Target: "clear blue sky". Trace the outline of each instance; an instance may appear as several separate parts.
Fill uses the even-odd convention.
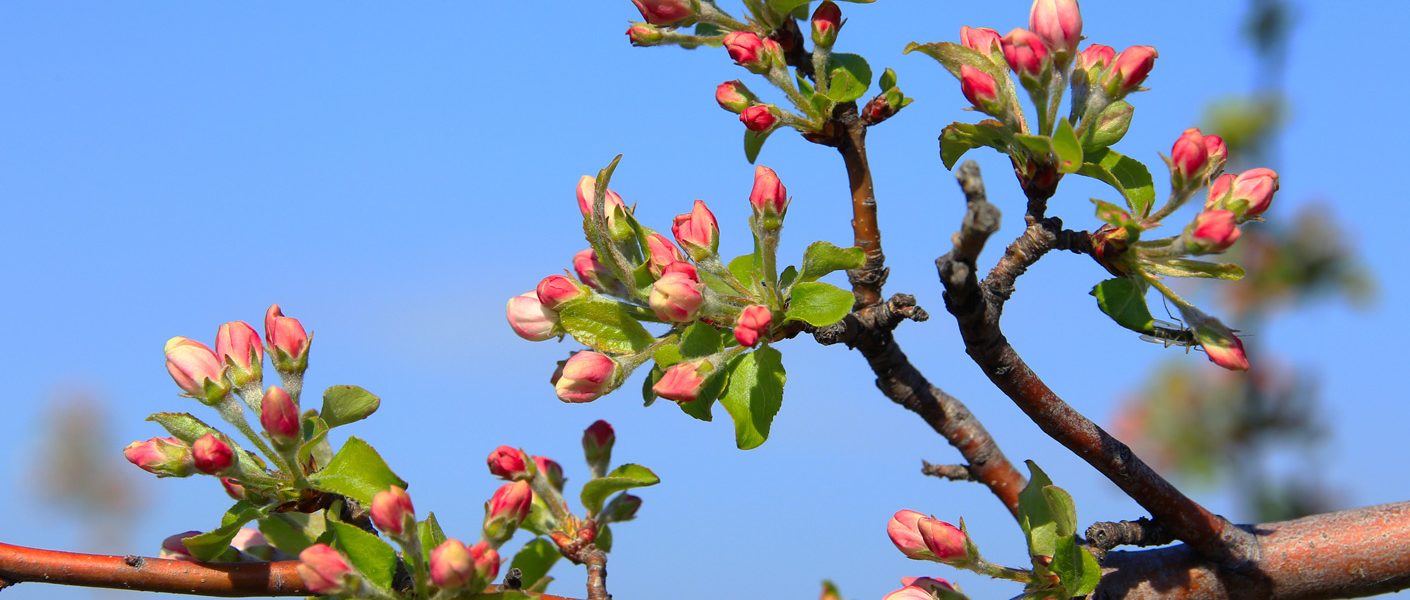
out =
[[[617,527],[610,582],[617,598],[812,598],[822,578],[835,578],[848,598],[877,598],[905,575],[956,576],[956,571],[903,559],[883,534],[888,516],[903,507],[966,520],[987,556],[1014,564],[1022,559],[1019,530],[983,488],[920,477],[920,459],[951,463],[958,455],[918,420],[879,395],[860,356],[798,339],[781,345],[790,383],[772,438],[757,451],[736,451],[727,419],[702,425],[664,403],[642,409],[635,378],[619,393],[586,405],[562,405],[546,382],[554,363],[576,345],[521,342],[504,325],[503,301],[564,268],[583,245],[572,191],[578,177],[625,153],[614,187],[658,230],[702,197],[721,219],[727,251],[744,251],[750,170],[740,151],[741,127],[711,97],[717,82],[748,77],[719,50],[633,49],[622,34],[635,10],[621,2],[418,3],[145,3],[14,1],[0,5],[0,249],[7,337],[0,359],[5,387],[0,433],[0,541],[108,553],[151,553],[167,533],[212,527],[227,501],[212,479],[138,480],[150,504],[126,545],[94,548],[27,490],[44,402],[65,386],[87,386],[112,405],[112,469],[128,469],[120,444],[158,434],[147,413],[200,408],[178,396],[162,365],[162,342],[175,334],[211,341],[219,323],[237,318],[256,323],[274,301],[317,333],[308,386],[357,383],[383,396],[382,412],[353,431],[372,441],[407,480],[420,511],[435,510],[452,535],[473,538],[493,481],[483,457],[501,442],[560,459],[573,486],[585,480],[577,443],[582,426],[603,417],[618,427],[618,458],[652,466],[664,483],[645,492],[640,521]],[[1299,3],[1288,80],[1294,108],[1279,149],[1283,186],[1271,219],[1301,204],[1328,200],[1381,282],[1379,302],[1366,310],[1319,304],[1256,333],[1296,366],[1319,371],[1330,444],[1317,463],[1346,505],[1410,499],[1404,463],[1405,391],[1383,376],[1403,358],[1410,289],[1404,279],[1403,147],[1391,134],[1408,88],[1388,59],[1404,51],[1394,32],[1410,29],[1406,5],[1386,2]],[[907,352],[935,382],[967,401],[1013,459],[1035,458],[1077,498],[1082,522],[1143,514],[1089,467],[1040,434],[972,365],[942,304],[932,261],[945,250],[962,208],[957,188],[936,157],[936,134],[945,123],[971,118],[952,78],[927,57],[899,53],[907,41],[954,40],[961,24],[1007,29],[1025,24],[1028,2],[888,2],[850,5],[840,47],[895,69],[915,104],[869,137],[893,291],[913,292],[936,318],[899,331]],[[1251,55],[1237,31],[1244,2],[1144,3],[1085,1],[1086,36],[1113,46],[1153,44],[1162,54],[1120,150],[1153,163],[1210,100],[1252,86]],[[1086,292],[1104,273],[1087,259],[1052,255],[1027,276],[1005,314],[1010,338],[1055,390],[1099,422],[1168,350],[1141,343],[1100,316]],[[810,240],[850,241],[845,181],[836,153],[780,133],[760,159],[778,170],[794,196],[782,255],[796,257]],[[976,153],[1007,219],[998,240],[1018,232],[1019,191],[996,154]],[[1098,186],[1065,185],[1051,210],[1077,227],[1092,226],[1090,195],[1114,196]],[[22,584],[7,599],[86,597],[83,592]],[[1017,591],[962,574],[957,579],[981,599]],[[581,595],[581,574],[565,567],[556,591]],[[1196,494],[1218,510],[1235,510],[1229,498],[1207,489]],[[1048,347],[1053,336],[1082,340],[1083,353]]]

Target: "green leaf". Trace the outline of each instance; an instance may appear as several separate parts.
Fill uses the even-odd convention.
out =
[[[1060,578],[1067,597],[1085,596],[1095,590],[1101,575],[1101,568],[1095,557],[1085,548],[1077,544],[1074,536],[1066,536],[1058,539],[1050,568]]]
[[[1212,278],[1238,281],[1245,276],[1245,271],[1239,266],[1234,264],[1216,263],[1176,258],[1149,261],[1143,264],[1147,270],[1158,275],[1174,277],[1205,278]]]
[[[510,567],[519,569],[521,574],[521,580],[525,589],[534,590],[540,589],[537,584],[547,576],[551,568],[561,556],[555,545],[545,538],[536,538],[526,543],[523,547],[513,558]]]
[[[1154,323],[1146,303],[1144,286],[1135,280],[1123,276],[1099,282],[1089,293],[1096,298],[1100,309],[1119,325],[1142,334],[1149,331]]]
[[[310,411],[304,415],[302,423],[302,435],[306,441],[300,446],[296,456],[300,465],[308,465],[312,461],[317,468],[330,463],[332,455],[331,447],[327,440],[329,428],[321,417]]]
[[[690,359],[708,356],[720,352],[723,346],[723,338],[721,332],[710,325],[697,321],[686,328],[681,335],[679,347],[679,354],[681,358]]]
[[[759,132],[746,129],[744,136],[744,149],[747,161],[752,164],[756,161],[765,141],[777,127]]]
[[[947,169],[951,169],[965,153],[972,149],[982,147],[992,147],[1004,153],[1007,144],[1008,132],[995,120],[986,120],[979,123],[969,123],[955,122],[945,127],[940,136],[940,151],[943,164]]]
[[[445,542],[447,537],[433,512],[429,512],[426,519],[418,523],[417,530],[419,540],[421,544],[423,555],[429,559],[432,551],[441,544]]]
[[[592,479],[584,485],[580,496],[583,505],[591,515],[600,511],[606,498],[614,493],[633,488],[651,486],[660,482],[659,477],[649,469],[643,466],[629,463],[619,466],[603,477]]]
[[[785,321],[800,320],[818,327],[826,326],[838,322],[850,312],[854,299],[852,293],[827,283],[813,281],[796,284],[791,291],[789,305],[785,313]]]
[[[393,485],[405,488],[407,484],[390,469],[374,448],[359,438],[351,436],[326,467],[308,477],[309,483],[317,490],[342,495],[355,500],[365,506],[369,506],[375,493],[387,490]]]
[[[623,307],[614,301],[599,297],[594,297],[563,305],[559,314],[561,326],[575,339],[590,348],[609,354],[626,354],[639,352],[649,346],[655,338]]]
[[[918,51],[935,59],[954,76],[959,80],[961,67],[965,65],[981,70],[993,77],[998,84],[1002,86],[1004,81],[1008,81],[1009,76],[1006,68],[1001,70],[997,64],[987,55],[961,45],[950,42],[928,43],[923,44],[911,42],[904,48],[903,53]]]
[[[818,241],[809,245],[804,254],[801,270],[798,281],[803,282],[815,281],[826,275],[835,271],[860,268],[865,263],[865,255],[863,250],[856,247],[842,248],[825,241]]]
[[[1077,174],[1096,179],[1110,185],[1122,194],[1131,210],[1132,214],[1142,217],[1148,216],[1155,197],[1154,187],[1150,173],[1142,163],[1108,149],[1104,149],[1086,155],[1083,163]]]
[[[759,278],[756,254],[751,253],[736,257],[729,262],[727,268],[746,288],[753,289],[757,289],[757,283]]]
[[[264,515],[264,510],[245,501],[235,503],[223,516],[220,527],[208,532],[184,538],[183,543],[191,555],[199,562],[215,561],[229,550],[231,541],[245,524]]]
[[[1135,227],[1137,224],[1126,210],[1114,204],[1098,199],[1091,199],[1096,207],[1096,216],[1104,222],[1117,227]]]
[[[156,413],[149,416],[146,420],[158,423],[174,437],[189,444],[209,433],[221,435],[237,449],[235,453],[243,471],[251,472],[261,472],[265,470],[265,465],[259,457],[246,451],[227,436],[223,436],[221,432],[188,413]]]
[[[741,449],[751,449],[759,446],[767,439],[772,420],[780,408],[786,376],[781,360],[781,354],[771,347],[765,346],[755,351],[732,359],[728,369],[728,382],[720,401],[734,421],[737,447]],[[798,287],[815,284],[799,284]]]
[[[599,527],[594,544],[601,550],[605,552],[610,552],[613,544],[613,536],[611,528],[608,525],[604,524]]]
[[[897,82],[897,77],[893,69],[889,68],[885,68],[878,82],[878,87],[881,92],[889,91],[890,89],[894,88]]]
[[[792,12],[799,7],[806,6],[811,0],[767,0],[768,7],[781,15],[786,15]]]
[[[1052,148],[1058,161],[1059,172],[1065,174],[1076,173],[1083,164],[1083,149],[1070,122],[1065,118],[1060,121],[1052,139]]]
[[[380,407],[380,398],[360,387],[352,385],[335,385],[330,387],[324,392],[322,409],[320,415],[330,429],[361,420],[369,416]]]
[[[384,589],[390,589],[397,564],[397,556],[395,550],[377,536],[353,525],[331,520],[327,523],[334,535],[334,547],[346,555],[351,565],[368,578],[372,583]]]
[[[835,102],[848,102],[856,100],[865,94],[871,82],[872,74],[870,66],[864,58],[859,55],[844,53],[830,54],[827,65],[828,81],[826,96]]]
[[[1071,537],[1076,533],[1077,520],[1075,504],[1071,495],[1061,488],[1055,485],[1045,487],[1042,491],[1048,503],[1055,522],[1057,535],[1061,537]]]
[[[260,519],[258,525],[259,529],[276,549],[291,555],[296,555],[315,543],[327,530],[324,514],[320,511],[312,513],[290,512],[274,513]]]
[[[1032,461],[1028,459],[1027,464],[1031,474],[1029,482],[1019,494],[1019,523],[1027,537],[1030,556],[1053,556],[1057,537],[1056,530],[1057,526],[1047,499],[1042,490],[1053,484],[1047,475]]]

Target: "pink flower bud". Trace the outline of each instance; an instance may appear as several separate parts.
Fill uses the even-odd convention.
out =
[[[775,171],[765,166],[756,166],[753,185],[749,200],[756,217],[782,217],[786,212],[789,202],[787,196],[787,191]]]
[[[773,113],[771,105],[763,104],[755,104],[744,109],[740,114],[740,121],[745,125],[748,130],[758,132],[768,131],[774,127],[778,122],[777,116]]]
[[[763,39],[754,32],[746,31],[736,31],[724,35],[723,44],[732,59],[739,65],[744,67],[752,72],[761,74],[766,73],[772,68],[775,54],[781,54],[776,42],[770,45],[771,40]]]
[[[600,262],[592,249],[585,249],[575,254],[572,260],[574,270],[580,280],[594,289],[600,291],[606,291],[609,287],[612,277],[606,267]]]
[[[910,559],[929,559],[934,557],[927,547],[919,531],[918,522],[926,516],[912,510],[899,510],[887,524],[887,533],[894,545]]]
[[[687,323],[695,320],[704,304],[703,283],[695,276],[693,266],[687,272],[688,263],[672,263],[685,265],[681,267],[670,267],[668,272],[663,270],[663,274],[652,286],[648,301],[650,306],[658,317],[664,321],[672,323]]]
[[[692,4],[692,0],[632,0],[644,19],[653,25],[670,26],[679,24],[690,19],[695,15],[696,9]]]
[[[633,23],[625,33],[629,38],[629,42],[632,46],[645,47],[657,45],[661,43],[665,36],[663,31],[654,25],[646,23]]]
[[[1076,56],[1075,69],[1087,71],[1106,68],[1114,62],[1116,55],[1114,48],[1100,44],[1090,44]]]
[[[964,533],[954,526],[946,522],[926,517],[918,520],[917,527],[921,537],[928,550],[941,562],[963,562],[967,560],[966,537]]]
[[[538,472],[556,489],[562,491],[566,480],[561,465],[555,461],[549,458],[541,456],[533,456],[532,459],[537,468]]]
[[[882,600],[932,600],[937,597],[951,597],[940,595],[946,592],[954,592],[955,588],[947,580],[927,577],[906,577],[901,580],[904,587],[885,596]]]
[[[234,452],[228,444],[214,434],[208,433],[194,440],[191,447],[193,462],[196,470],[206,474],[217,475],[223,473],[232,467],[234,463]]]
[[[652,233],[647,236],[646,240],[648,268],[654,277],[660,277],[668,265],[685,260],[685,257],[668,238],[658,233]]]
[[[757,101],[757,97],[739,80],[733,80],[722,83],[717,87],[715,97],[719,105],[727,111],[738,114],[742,112]]]
[[[996,82],[992,76],[982,70],[966,65],[961,65],[960,74],[961,90],[965,98],[976,108],[988,114],[1002,113],[1002,108],[999,103]]]
[[[830,47],[834,45],[839,30],[842,25],[840,7],[830,0],[824,0],[813,13],[811,20],[811,37],[815,45],[822,47]]]
[[[767,334],[772,318],[772,314],[768,307],[763,305],[753,305],[742,310],[735,327],[734,334],[737,341],[743,346],[750,347],[756,344],[762,335]]]
[[[592,215],[593,201],[596,190],[595,178],[585,175],[580,178],[576,191],[577,199],[581,214],[585,217]],[[616,192],[609,189],[605,192],[604,205],[610,219],[614,217],[617,209],[626,210],[624,202]]]
[[[494,580],[497,576],[500,566],[500,558],[495,548],[483,540],[468,548],[472,559],[477,580],[487,583]]]
[[[337,594],[357,589],[358,575],[345,558],[337,551],[325,544],[316,544],[303,550],[299,555],[300,563],[296,569],[308,590],[316,594]]]
[[[1224,167],[1227,160],[1228,152],[1227,147],[1222,137],[1215,135],[1209,135],[1204,137],[1203,141],[1208,158],[1208,165],[1207,170],[1209,174],[1215,174],[1220,172]]]
[[[1025,29],[1015,28],[1001,40],[1003,51],[1007,62],[1014,72],[1023,77],[1034,79],[1040,78],[1051,63],[1049,51],[1044,42],[1039,36]]]
[[[1209,199],[1206,204],[1206,208],[1218,206],[1233,211],[1244,220],[1260,215],[1268,209],[1275,193],[1279,188],[1279,177],[1275,171],[1265,168],[1256,168],[1237,175],[1227,174],[1220,177],[1211,184],[1209,192]]]
[[[526,293],[510,298],[506,305],[506,316],[512,330],[521,338],[531,341],[541,341],[549,339],[560,334],[558,314],[543,305],[535,291]]]
[[[124,448],[124,456],[136,466],[159,477],[186,477],[192,474],[195,467],[190,447],[180,440],[170,437],[154,438],[140,442],[133,442]]]
[[[923,588],[912,586],[907,586],[890,592],[881,599],[884,600],[934,600],[935,596]]]
[[[907,586],[918,587],[930,591],[954,591],[954,585],[944,579],[925,577],[903,577],[901,580],[902,585]]]
[[[615,442],[615,433],[611,425],[606,420],[597,420],[584,431],[582,444],[587,462],[595,474],[605,473],[610,462],[611,453]]]
[[[516,526],[521,523],[528,515],[532,505],[533,495],[531,485],[526,481],[516,481],[503,485],[494,492],[487,505],[487,520],[504,520]]]
[[[1210,153],[1206,145],[1206,138],[1198,128],[1190,128],[1185,130],[1172,146],[1171,157],[1172,178],[1176,179],[1177,185],[1185,184],[1196,180],[1205,172],[1204,168],[1210,157]],[[1210,136],[1219,141],[1218,146],[1222,148],[1222,141],[1216,136]]]
[[[1195,336],[1211,362],[1230,370],[1243,371],[1249,369],[1249,362],[1240,339],[1236,336],[1235,332],[1217,320],[1192,307],[1180,307],[1181,314],[1187,324],[1193,331]]]
[[[561,305],[569,301],[590,295],[589,291],[567,277],[562,275],[551,275],[541,280],[536,289],[537,296],[542,305],[547,309],[557,311]]]
[[[1030,29],[1040,37],[1056,53],[1071,56],[1076,50],[1077,45],[1081,38],[1082,22],[1077,0],[1035,0],[1030,13]]]
[[[309,337],[301,323],[296,319],[284,316],[279,305],[275,304],[268,308],[265,319],[265,337],[272,360],[277,369],[282,372],[302,373],[307,367]]]
[[[1001,37],[996,30],[989,28],[973,28],[963,25],[960,31],[960,40],[962,45],[987,56],[997,47],[1002,47]]]
[[[666,369],[660,380],[653,385],[652,390],[657,396],[682,403],[695,401],[705,385],[708,376],[713,369],[712,365],[705,359],[697,359],[678,363]]]
[[[261,406],[260,421],[263,428],[277,447],[288,448],[302,440],[301,420],[298,406],[290,395],[283,389],[277,386],[270,386],[265,392]]]
[[[207,403],[214,403],[224,397],[229,390],[229,385],[223,374],[223,366],[213,351],[202,343],[180,336],[169,339],[165,344],[166,366],[175,383],[189,396]]]
[[[1118,98],[1138,89],[1152,70],[1155,60],[1158,56],[1156,49],[1149,46],[1133,46],[1127,48],[1114,58],[1112,70],[1106,74],[1103,84],[1109,95]]]
[[[464,587],[475,577],[474,561],[469,551],[463,543],[451,537],[432,550],[430,558],[430,576],[433,584],[442,589],[454,590]]]
[[[678,215],[673,219],[672,232],[676,240],[689,256],[698,261],[717,254],[719,239],[719,231],[716,218],[702,200],[696,200],[690,213]]]
[[[222,365],[229,365],[233,366],[232,377],[237,385],[243,385],[251,381],[260,381],[262,374],[262,361],[264,352],[259,335],[250,325],[242,321],[236,321],[221,325],[216,336],[216,352]]]
[[[527,462],[525,454],[521,450],[505,445],[501,445],[491,452],[488,457],[487,462],[490,473],[502,479],[510,481],[530,478],[531,474],[526,466]]]
[[[203,532],[195,530],[191,530],[166,537],[161,544],[159,552],[159,558],[174,560],[195,561],[194,557],[183,541],[187,538],[202,534]]]
[[[592,401],[603,395],[618,385],[621,377],[620,366],[608,356],[592,351],[582,351],[571,355],[553,381],[557,397],[561,400],[575,403]]]
[[[1235,214],[1227,210],[1216,209],[1201,212],[1196,218],[1187,234],[1187,245],[1191,252],[1197,254],[1203,254],[1220,252],[1232,246],[1241,235]]]
[[[220,480],[222,486],[226,493],[233,499],[238,501],[247,499],[247,490],[238,480],[232,477],[222,477]]]
[[[404,489],[398,486],[391,486],[388,490],[380,491],[374,497],[369,511],[374,525],[381,531],[391,536],[406,536],[416,525],[416,518],[413,504],[411,499]]]

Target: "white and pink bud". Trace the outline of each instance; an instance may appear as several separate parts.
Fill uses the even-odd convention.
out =
[[[531,486],[528,481],[516,481],[504,485],[497,489],[486,504],[486,511],[483,528],[485,538],[501,544],[510,538],[518,527],[527,517],[532,506],[533,494]]]
[[[740,114],[740,120],[748,130],[758,132],[768,131],[777,125],[779,120],[772,105],[762,104],[754,104],[744,109]]]
[[[582,440],[582,444],[586,461],[594,474],[599,476],[607,471],[610,461],[612,450],[615,443],[615,432],[612,426],[606,420],[598,420],[585,429]]]
[[[581,351],[570,356],[553,379],[556,395],[562,401],[575,403],[588,402],[599,398],[619,385],[622,375],[620,366],[612,358],[594,351]]]
[[[476,581],[486,583],[493,581],[497,577],[500,567],[501,560],[495,548],[483,540],[471,546],[468,550],[472,560]]]
[[[989,28],[974,28],[963,25],[960,31],[960,41],[963,46],[990,57],[996,50],[1002,52],[1002,37],[996,30]]]
[[[536,292],[528,292],[511,298],[506,303],[506,317],[511,328],[519,337],[531,341],[543,341],[561,335],[562,331],[559,325],[559,318],[557,312],[549,309],[541,302]]]
[[[1125,49],[1113,59],[1112,68],[1107,72],[1103,82],[1103,86],[1110,97],[1117,99],[1137,90],[1147,77],[1153,68],[1155,60],[1158,56],[1156,49],[1150,46],[1133,46]]]
[[[124,456],[132,463],[142,469],[159,477],[186,477],[192,474],[195,469],[191,448],[180,440],[170,437],[152,438],[146,441],[134,442],[124,448]]]
[[[272,362],[281,373],[302,374],[307,367],[310,338],[303,326],[298,320],[284,315],[279,305],[275,304],[268,308],[265,319],[265,339]]]
[[[698,0],[631,0],[646,21],[654,25],[665,26],[674,26],[687,25],[693,21],[699,9]]]
[[[532,459],[539,474],[543,476],[551,486],[560,491],[562,491],[566,481],[563,469],[559,463],[550,458],[542,456],[533,456]]]
[[[749,31],[737,31],[726,34],[723,38],[723,44],[732,59],[739,65],[744,67],[750,71],[759,74],[768,73],[776,64],[782,62],[782,51],[777,42],[766,38],[762,38],[756,33]]]
[[[962,564],[969,560],[966,541],[966,535],[958,528],[947,522],[925,516],[917,521],[917,528],[926,547],[938,561],[955,564]]]
[[[291,448],[302,440],[301,419],[297,403],[282,387],[271,386],[266,389],[261,405],[260,420],[261,425],[276,447],[283,449]]]
[[[302,551],[299,555],[300,563],[296,569],[306,588],[312,593],[333,595],[356,590],[360,588],[360,576],[341,553],[326,544],[315,544]]]
[[[605,265],[599,261],[595,251],[589,248],[576,253],[572,260],[574,271],[581,281],[599,292],[608,291],[614,279]]]
[[[416,526],[415,510],[411,498],[404,489],[398,486],[392,486],[388,489],[377,493],[373,498],[370,510],[370,515],[374,525],[382,532],[394,537],[409,537]]]
[[[1185,245],[1191,254],[1206,254],[1222,252],[1230,247],[1237,241],[1241,234],[1236,215],[1230,210],[1214,209],[1201,212],[1185,233]]]
[[[1058,57],[1056,61],[1061,69],[1067,62],[1076,52],[1076,48],[1081,38],[1083,24],[1077,0],[1036,0],[1032,6],[1030,13],[1029,29],[1036,33]]]
[[[937,598],[947,599],[960,596],[951,594],[956,591],[953,585],[944,579],[925,577],[905,577],[900,581],[904,587],[886,595],[882,600],[933,600]]]
[[[658,278],[662,276],[666,267],[674,263],[685,261],[686,257],[670,240],[660,233],[651,233],[646,238],[647,263],[648,269],[652,276]]]
[[[1248,370],[1250,364],[1241,341],[1235,332],[1216,319],[1191,306],[1180,306],[1180,312],[1182,317],[1194,333],[1195,337],[1211,362],[1228,370],[1243,371]]]
[[[687,323],[695,320],[704,304],[704,286],[692,266],[683,262],[674,262],[666,267],[659,278],[653,283],[647,303],[661,320],[671,323]]]
[[[191,446],[191,453],[194,466],[197,471],[211,475],[223,475],[234,466],[235,460],[234,452],[230,445],[213,433],[208,433],[194,440]]]
[[[961,90],[965,98],[977,109],[989,115],[1001,117],[1005,114],[1005,109],[999,98],[996,80],[988,73],[980,69],[967,65],[961,65],[960,74]]]
[[[222,487],[229,497],[237,501],[245,500],[248,495],[247,490],[243,484],[237,479],[232,477],[222,477],[220,480]]]
[[[763,166],[756,166],[754,180],[749,199],[755,217],[762,219],[766,225],[771,221],[777,221],[785,215],[789,202],[786,189],[777,174],[773,169]]]
[[[236,321],[221,325],[216,336],[216,353],[222,364],[230,367],[231,378],[236,386],[242,386],[252,382],[260,382],[262,378],[262,362],[264,353],[259,334],[248,324],[243,321]]]
[[[505,445],[496,447],[488,456],[487,463],[490,473],[499,478],[510,481],[527,479],[533,476],[527,466],[529,462],[527,455],[521,450]]]
[[[840,6],[830,0],[823,0],[811,17],[811,39],[817,47],[829,48],[834,45],[842,23]]]
[[[567,277],[562,275],[551,275],[542,279],[536,288],[536,294],[541,304],[548,310],[558,311],[562,305],[570,301],[589,296],[591,293],[588,289]]]
[[[695,200],[691,212],[675,216],[672,225],[672,233],[680,247],[692,258],[698,261],[717,254],[719,241],[719,228],[715,217],[702,200]]]
[[[1089,72],[1089,78],[1094,80],[1096,72],[1107,68],[1115,61],[1116,51],[1112,47],[1095,43],[1089,45],[1077,55],[1074,69]]]
[[[1042,38],[1030,31],[1020,28],[1015,28],[1001,40],[1004,56],[1011,69],[1018,74],[1026,86],[1039,86],[1048,84],[1043,78],[1051,66],[1052,62],[1049,51]]]
[[[195,398],[207,404],[217,403],[226,396],[231,388],[224,375],[224,366],[214,352],[204,344],[188,338],[177,336],[170,339],[165,343],[166,366],[175,383],[190,397]]]
[[[762,338],[766,339],[772,320],[772,313],[768,307],[763,305],[752,305],[742,310],[733,331],[734,336],[741,346],[752,347]]]
[[[475,578],[474,560],[465,545],[457,539],[452,538],[446,540],[431,551],[430,561],[430,575],[432,582],[435,586],[444,590],[453,590],[465,587]]]
[[[1172,146],[1170,162],[1171,168],[1172,184],[1177,188],[1195,187],[1203,185],[1208,176],[1219,171],[1227,158],[1227,149],[1222,139],[1216,135],[1205,135],[1197,128],[1186,129]]]
[[[1273,169],[1255,168],[1237,175],[1226,174],[1216,179],[1210,186],[1206,208],[1224,208],[1234,212],[1242,220],[1253,218],[1265,212],[1271,204],[1274,195],[1279,188],[1279,176]]]
[[[682,403],[687,403],[696,400],[704,388],[710,374],[715,367],[706,359],[696,359],[677,363],[666,369],[661,378],[653,385],[652,390],[659,397]]]
[[[757,98],[740,80],[733,80],[722,83],[717,87],[715,95],[718,104],[727,111],[738,114],[757,102]]]
[[[192,530],[165,537],[161,544],[158,557],[165,559],[174,560],[195,561],[194,556],[187,547],[183,541],[187,538],[200,535],[204,532]]]
[[[909,558],[919,560],[933,560],[934,556],[928,548],[919,531],[918,522],[926,516],[916,511],[902,509],[895,513],[887,525],[887,534],[897,549]]]
[[[580,179],[576,189],[576,197],[581,214],[585,217],[591,216],[593,211],[593,203],[596,191],[595,177],[584,175]],[[620,195],[609,189],[605,191],[604,205],[610,221],[618,210],[626,211],[625,204]]]
[[[633,23],[626,32],[629,39],[629,43],[633,46],[642,47],[647,47],[660,44],[665,39],[665,32],[656,26],[648,23]]]

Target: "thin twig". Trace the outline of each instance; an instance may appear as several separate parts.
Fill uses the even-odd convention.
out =
[[[924,475],[937,477],[954,481],[971,481],[973,478],[968,465],[958,464],[933,464],[923,460],[921,473]]]
[[[583,559],[587,569],[587,582],[588,600],[611,600],[611,595],[607,592],[606,583],[607,572],[606,567],[606,553],[594,547]]]
[[[1175,541],[1175,537],[1157,522],[1145,517],[1141,517],[1135,521],[1099,522],[1093,524],[1086,530],[1086,537],[1091,545],[1102,550],[1109,550],[1118,546],[1131,545],[1140,547],[1164,545]]]

